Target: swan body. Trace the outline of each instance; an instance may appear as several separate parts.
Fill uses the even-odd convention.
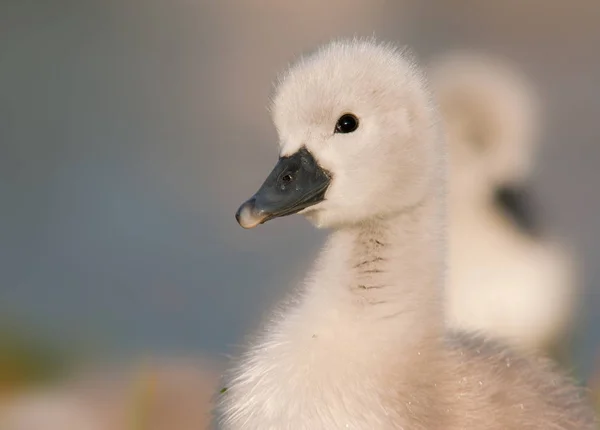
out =
[[[447,333],[444,320],[443,293],[445,272],[444,203],[444,145],[437,125],[438,121],[422,73],[407,56],[392,47],[369,40],[333,42],[294,65],[280,80],[272,110],[280,141],[280,160],[259,191],[240,207],[236,216],[242,227],[251,228],[270,219],[299,212],[318,227],[333,230],[305,281],[286,303],[279,306],[230,371],[219,404],[221,427],[226,430],[413,429],[593,429],[595,420],[583,394],[545,360],[514,353],[500,343],[464,333]]]
[[[449,277],[446,289],[446,313],[449,324],[456,328],[481,331],[523,347],[540,350],[556,346],[563,338],[573,319],[577,289],[573,261],[567,249],[549,236],[540,223],[537,208],[527,187],[530,178],[539,141],[539,110],[537,98],[526,78],[507,62],[480,54],[457,52],[442,57],[433,63],[431,81],[440,105],[449,147]]]
[[[9,402],[0,406],[0,430],[60,430],[67,429],[90,430],[101,430],[107,428],[98,415],[83,401],[77,397],[64,392],[49,391],[51,392],[36,392]]]
[[[217,368],[213,363],[202,358],[185,359],[168,357],[156,357],[141,370],[131,365],[89,370],[49,387],[31,389],[13,398],[0,402],[0,430],[128,430],[132,429],[147,430],[201,430],[210,428],[212,397],[218,378]]]

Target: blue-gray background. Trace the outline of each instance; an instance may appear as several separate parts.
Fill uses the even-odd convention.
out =
[[[322,234],[295,216],[249,232],[239,228],[232,217],[239,203],[255,190],[276,160],[276,139],[266,108],[273,78],[299,53],[333,37],[371,34],[412,46],[423,62],[450,48],[476,48],[502,54],[518,62],[535,81],[545,102],[544,145],[534,183],[555,230],[576,243],[580,251],[587,284],[577,347],[578,362],[588,374],[600,342],[599,288],[600,276],[600,55],[600,4],[595,0],[521,0],[307,1],[96,0],[0,0],[0,321],[36,331],[75,348],[91,345],[106,356],[154,351],[199,351],[226,354],[303,273],[322,240]]]

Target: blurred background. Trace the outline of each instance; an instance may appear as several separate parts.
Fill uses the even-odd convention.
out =
[[[0,382],[14,387],[29,379],[69,373],[71,369],[95,363],[129,362],[155,356],[209,357],[221,366],[275,301],[283,297],[307,269],[324,236],[299,217],[290,217],[251,232],[240,229],[232,216],[240,203],[254,192],[277,159],[276,136],[266,109],[275,76],[299,54],[337,36],[372,36],[411,46],[422,63],[452,48],[476,49],[504,56],[518,64],[535,83],[543,101],[543,145],[535,176],[535,188],[552,229],[576,246],[586,285],[572,347],[576,374],[584,381],[592,379],[600,345],[600,119],[600,3],[594,0],[489,0],[395,0],[303,1],[247,0],[211,2],[202,0],[56,0],[52,1],[6,0],[0,1]]]

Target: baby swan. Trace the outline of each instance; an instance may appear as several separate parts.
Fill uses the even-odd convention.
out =
[[[540,123],[537,98],[529,81],[512,64],[491,56],[465,52],[455,52],[436,59],[431,69],[431,83],[439,102],[445,125],[449,151],[449,275],[446,290],[446,315],[450,324],[461,329],[478,330],[496,337],[501,337],[517,345],[537,349],[548,349],[562,342],[574,316],[576,285],[570,256],[562,246],[551,239],[540,225],[539,215],[527,187],[539,142]]]
[[[492,341],[463,334],[446,335],[443,310],[444,256],[443,219],[444,146],[436,125],[436,117],[420,71],[406,56],[391,47],[370,41],[333,42],[292,67],[282,78],[274,98],[273,115],[280,139],[279,161],[258,192],[240,207],[235,218],[247,229],[276,217],[300,212],[318,227],[333,229],[302,290],[288,304],[277,311],[234,368],[220,398],[221,426],[226,430],[417,429],[594,429],[594,415],[581,391],[546,362],[513,353]]]

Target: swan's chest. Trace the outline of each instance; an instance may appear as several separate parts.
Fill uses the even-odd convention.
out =
[[[317,319],[298,327],[286,321],[271,331],[253,347],[238,368],[223,397],[224,429],[284,429],[295,430],[344,429],[391,429],[402,428],[398,416],[397,397],[383,358],[385,351],[373,349],[374,339],[358,327],[347,326],[351,323],[329,314],[329,325],[315,324]]]

